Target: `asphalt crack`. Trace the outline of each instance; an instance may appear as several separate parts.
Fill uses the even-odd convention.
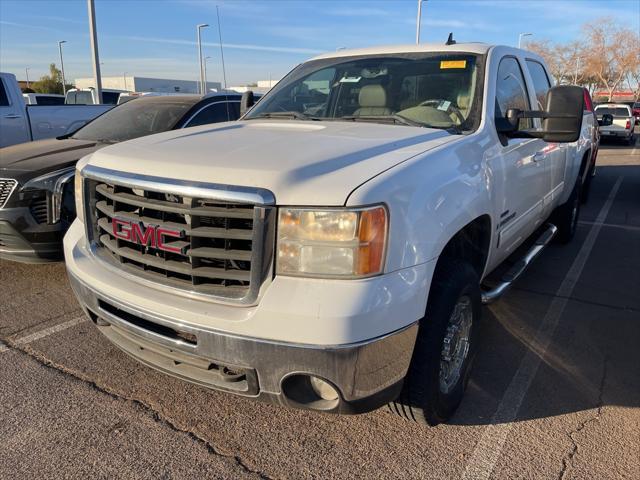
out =
[[[568,433],[568,435],[572,443],[571,449],[562,461],[562,468],[558,476],[558,480],[565,480],[567,474],[576,456],[579,452],[579,443],[575,436],[591,424],[600,420],[604,404],[603,399],[604,386],[606,381],[609,357],[605,356],[603,363],[602,373],[600,381],[597,407],[593,415],[583,421],[573,430]]]
[[[246,473],[257,475],[260,479],[267,480],[274,480],[274,478],[259,470],[250,466],[239,456],[215,446],[205,438],[199,435],[195,432],[179,425],[170,419],[164,416],[150,405],[141,400],[124,396],[104,386],[99,385],[94,381],[78,372],[73,371],[62,365],[58,364],[41,353],[36,351],[27,345],[20,346],[5,338],[6,346],[13,350],[21,353],[34,360],[43,366],[49,368],[70,378],[75,381],[81,382],[94,390],[117,400],[129,403],[140,409],[150,415],[155,421],[164,425],[176,432],[188,435],[194,441],[204,446],[210,454],[226,458],[231,459]]]

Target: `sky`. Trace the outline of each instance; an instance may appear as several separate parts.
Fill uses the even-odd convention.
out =
[[[196,24],[207,23],[211,26],[202,30],[204,56],[210,56],[207,65],[209,81],[222,81],[222,73],[215,6],[219,6],[228,85],[240,85],[259,80],[278,79],[299,63],[320,53],[337,49],[415,42],[417,0],[304,0],[95,0],[100,61],[103,76],[129,75],[196,80],[199,74],[196,40]],[[450,31],[456,40],[516,45],[519,33],[534,33],[531,39],[567,42],[578,38],[583,24],[604,16],[611,17],[620,24],[640,32],[640,0],[428,0],[423,3],[421,42],[444,43]],[[66,79],[92,76],[87,7],[86,0],[0,0],[0,71],[14,73],[21,80],[25,80],[25,68],[29,68],[29,76],[32,81],[47,73],[49,63],[59,64],[58,41],[63,40]]]

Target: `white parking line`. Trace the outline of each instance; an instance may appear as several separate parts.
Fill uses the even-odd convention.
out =
[[[529,349],[525,355],[505,392],[497,409],[475,448],[463,475],[463,480],[481,480],[489,478],[501,453],[505,442],[525,396],[535,376],[574,288],[577,283],[624,177],[618,177],[608,197],[600,211],[581,248],[573,262],[548,309],[532,343],[538,346],[535,350]]]
[[[604,227],[613,228],[617,228],[626,230],[631,231],[635,231],[640,232],[640,226],[629,225],[615,224],[608,223],[604,223],[600,226]],[[594,222],[584,221],[579,221],[580,226],[581,225],[594,225]]]
[[[53,326],[20,338],[13,342],[16,345],[24,345],[41,339],[72,327],[86,320],[86,316],[82,316]],[[0,341],[0,353],[9,350],[8,346]]]

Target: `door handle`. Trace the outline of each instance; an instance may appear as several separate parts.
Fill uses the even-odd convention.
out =
[[[532,160],[537,163],[545,159],[546,157],[546,155],[540,152],[538,152],[533,155]]]
[[[8,114],[4,116],[4,118],[11,119],[16,119],[21,118],[21,116],[16,114]]]

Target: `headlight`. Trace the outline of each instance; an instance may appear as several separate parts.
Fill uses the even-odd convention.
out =
[[[83,192],[83,178],[79,169],[77,169],[75,173],[74,193],[75,201],[76,215],[79,220],[83,223],[85,222],[85,214],[83,206],[84,195]]]
[[[318,277],[361,278],[381,273],[383,269],[387,234],[387,210],[382,206],[357,209],[314,209],[280,208],[279,215],[276,274]]]
[[[60,219],[60,211],[62,200],[62,196],[65,184],[69,182],[75,171],[75,167],[68,167],[63,169],[57,170],[35,178],[27,182],[21,190],[43,190],[47,193],[48,223],[57,223]]]

